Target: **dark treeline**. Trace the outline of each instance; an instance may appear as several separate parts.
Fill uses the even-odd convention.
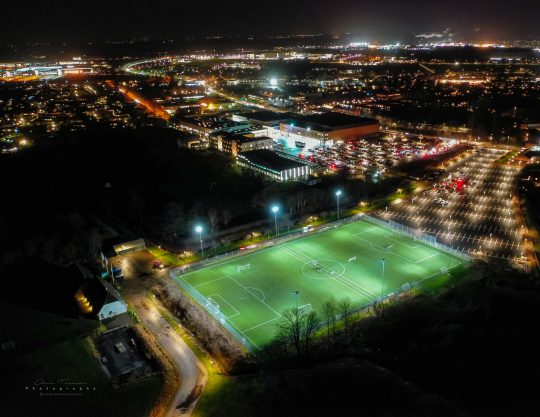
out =
[[[0,166],[5,198],[0,208],[0,247],[5,258],[17,253],[34,255],[60,263],[85,256],[94,256],[106,234],[102,225],[120,225],[155,242],[179,250],[191,239],[194,222],[202,222],[211,235],[224,234],[230,228],[241,229],[242,224],[248,223],[271,227],[270,204],[281,204],[283,225],[292,225],[303,215],[335,210],[334,188],[344,189],[343,208],[356,203],[361,199],[384,195],[400,181],[396,179],[377,184],[348,180],[344,174],[325,178],[320,184],[311,187],[300,183],[280,184],[269,181],[251,173],[241,171],[228,155],[210,151],[195,151],[179,148],[176,140],[178,133],[171,129],[148,129],[128,130],[96,128],[86,132],[66,133],[38,141],[33,148],[18,155],[2,158]]]
[[[449,284],[446,291],[437,295],[421,294],[375,308],[370,316],[358,321],[347,305],[347,300],[329,300],[323,311],[296,315],[292,309],[284,314],[286,321],[280,324],[276,339],[259,357],[264,372],[255,385],[245,381],[245,390],[251,390],[251,408],[255,416],[276,415],[307,416],[328,414],[350,416],[362,415],[379,416],[509,416],[521,417],[537,415],[540,404],[533,381],[540,370],[540,360],[537,353],[540,348],[540,332],[535,322],[540,312],[540,288],[537,281],[506,268],[490,268],[478,263],[469,276]],[[318,330],[317,337],[306,337],[314,323],[321,320],[330,323],[329,327]],[[337,325],[329,317],[338,314],[343,321]]]

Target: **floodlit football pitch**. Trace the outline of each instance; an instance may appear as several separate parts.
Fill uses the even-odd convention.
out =
[[[298,306],[304,310],[314,310],[322,316],[323,304],[333,296],[337,301],[348,296],[356,308],[369,305],[384,295],[389,295],[409,285],[438,276],[462,264],[463,260],[442,250],[437,249],[407,235],[400,234],[382,226],[361,220],[353,223],[325,228],[318,232],[243,255],[217,262],[201,269],[183,274],[173,273],[173,277],[201,304],[221,321],[228,324],[245,343],[253,348],[259,348],[272,340],[278,322],[284,310]]]

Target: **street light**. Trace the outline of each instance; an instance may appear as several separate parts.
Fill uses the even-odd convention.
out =
[[[277,214],[279,210],[279,206],[275,205],[271,207],[271,209],[274,214],[275,226],[275,236],[278,237],[278,233],[277,218]]]
[[[337,220],[339,221],[340,214],[339,211],[340,200],[340,196],[342,193],[342,191],[341,190],[337,190],[335,194],[337,198]]]
[[[202,234],[203,228],[201,225],[197,225],[195,228],[195,230],[198,234],[199,233],[200,244],[201,254],[203,258],[204,256],[203,245]]]

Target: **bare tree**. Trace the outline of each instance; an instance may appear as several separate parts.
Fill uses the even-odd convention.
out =
[[[301,317],[300,310],[296,308],[292,308],[284,311],[281,319],[277,326],[277,338],[285,344],[292,346],[295,350],[298,357],[301,357],[302,349],[301,337],[302,333],[301,326]]]
[[[349,335],[351,315],[352,311],[352,303],[349,297],[341,299],[338,306],[340,313],[342,321],[343,319],[344,328],[344,332],[347,339],[348,339]]]
[[[277,326],[277,339],[283,344],[293,348],[297,357],[300,358],[307,356],[310,351],[314,334],[320,323],[318,316],[314,311],[307,313],[303,313],[299,308],[292,308],[284,311],[282,317]]]
[[[210,208],[208,212],[208,217],[210,221],[211,227],[211,234],[213,240],[214,238],[215,224],[217,223],[219,212],[214,208]]]
[[[222,212],[222,219],[225,226],[228,227],[229,224],[232,219],[232,215],[229,209],[224,209]]]
[[[302,335],[304,351],[304,354],[306,357],[310,354],[313,337],[320,324],[320,321],[315,311],[310,311],[302,316]]]
[[[330,339],[335,340],[336,321],[337,307],[335,297],[331,297],[323,306],[323,312],[327,327],[327,344],[330,345]]]

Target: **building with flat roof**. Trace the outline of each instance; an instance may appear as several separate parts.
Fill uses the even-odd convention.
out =
[[[249,128],[251,126],[246,122],[237,122],[214,115],[209,116],[179,117],[175,121],[176,127],[184,131],[206,137],[213,133],[220,131],[234,132]]]
[[[266,149],[273,150],[273,139],[267,136],[263,136],[250,133],[240,134],[218,133],[210,137],[210,147],[232,155],[236,155],[243,152],[261,149]]]
[[[281,156],[271,150],[263,149],[258,150],[248,151],[237,155],[237,164],[243,167],[263,174],[277,181],[284,181],[304,179],[308,177],[312,172],[311,166],[298,161]]]
[[[312,148],[329,144],[340,141],[346,141],[357,140],[361,138],[374,135],[379,132],[379,122],[375,119],[360,117],[334,112],[328,112],[326,113],[294,117],[280,123],[280,127],[281,135],[285,137],[290,141],[300,142],[304,145]]]
[[[257,123],[266,126],[272,126],[277,125],[281,122],[285,122],[293,116],[291,113],[284,113],[276,112],[265,110],[259,110],[252,112],[247,112],[235,114],[233,116],[233,121],[243,122],[247,121],[253,123]]]

